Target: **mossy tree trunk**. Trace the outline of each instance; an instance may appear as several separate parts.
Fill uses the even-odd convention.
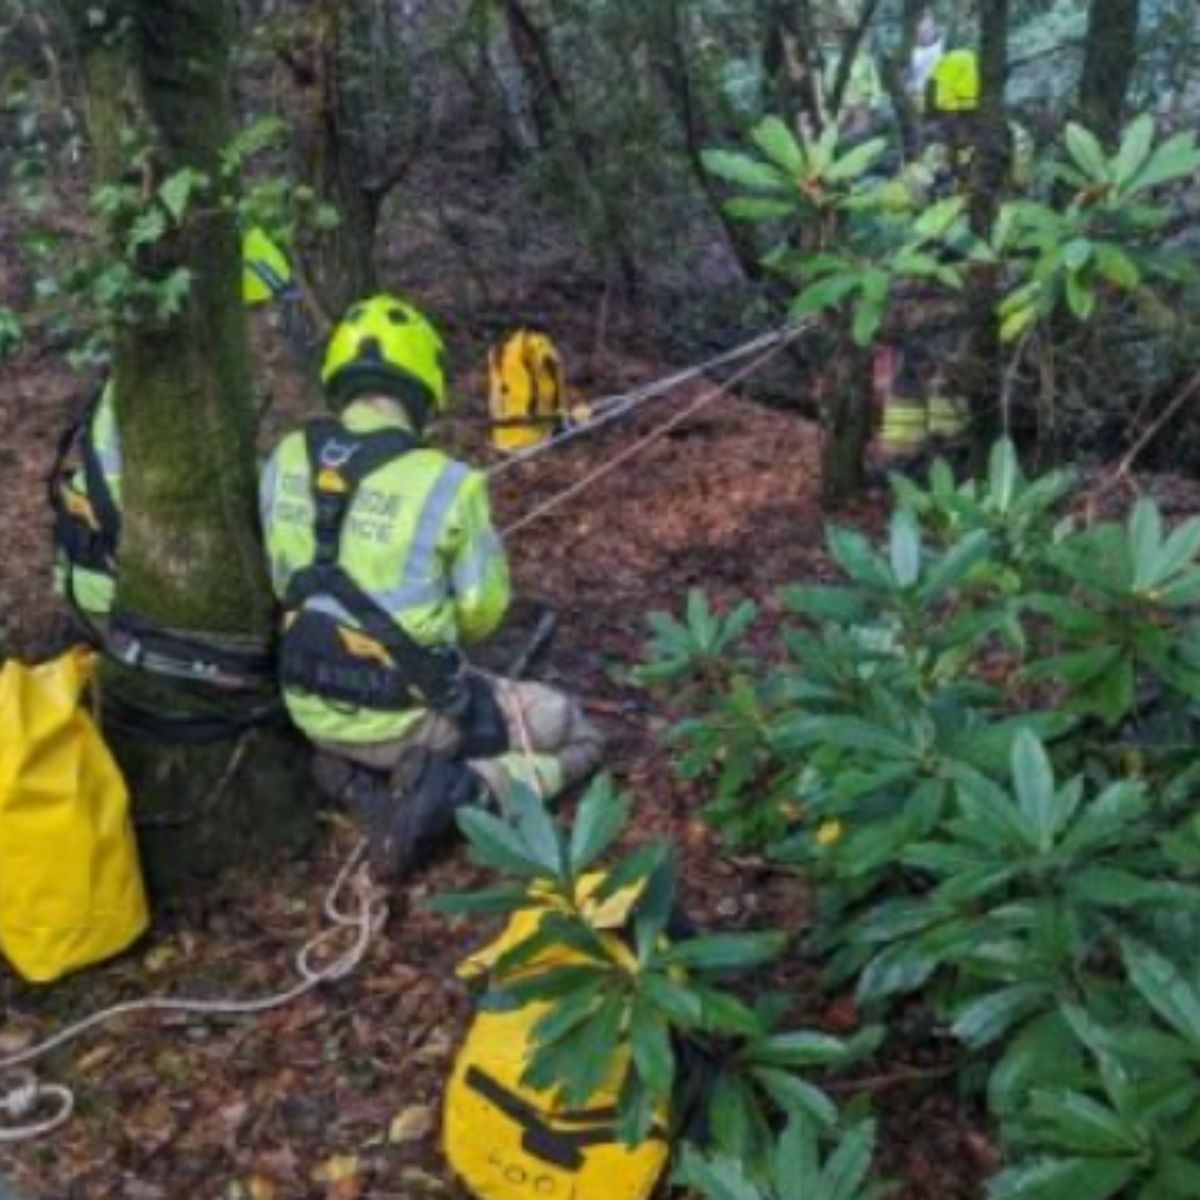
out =
[[[989,243],[1011,176],[1013,149],[1006,102],[1010,0],[980,0],[980,50],[981,102],[974,129],[975,152],[972,159],[969,216],[973,234]],[[1001,395],[1003,387],[1004,361],[997,310],[1000,297],[999,269],[991,263],[973,267],[966,294],[967,348],[956,377],[958,393],[970,400],[973,450],[977,466],[982,466],[993,443],[1001,431]]]
[[[1116,140],[1122,124],[1130,85],[1137,62],[1141,0],[1091,0],[1084,64],[1080,92],[1080,111],[1083,122],[1103,140],[1111,144]]]
[[[414,97],[403,48],[396,34],[396,16],[387,0],[307,0],[295,24],[296,42],[280,52],[291,74],[297,102],[294,114],[296,156],[300,177],[313,187],[320,202],[337,212],[338,224],[306,239],[305,257],[325,319],[337,320],[351,303],[380,289],[376,247],[381,211],[390,194],[400,185],[417,158],[428,129],[426,114]]]
[[[99,175],[110,185],[138,182],[149,206],[160,183],[192,169],[208,179],[178,226],[129,263],[143,280],[160,280],[183,267],[192,281],[186,299],[172,317],[128,312],[113,329],[117,410],[124,454],[122,538],[119,555],[117,610],[201,642],[248,648],[269,647],[275,619],[257,527],[254,419],[241,281],[240,239],[220,174],[220,155],[234,131],[228,60],[235,18],[230,0],[128,0],[119,6],[72,0],[71,12],[87,86],[88,117]],[[266,845],[293,844],[311,830],[311,809],[294,740],[283,730],[235,732],[195,745],[122,723],[108,729],[132,791],[147,872],[159,892],[174,892],[247,854],[260,855]],[[116,709],[188,718],[200,715],[237,718],[240,704],[205,684],[177,683],[106,661],[101,688]],[[114,237],[113,254],[124,254]]]

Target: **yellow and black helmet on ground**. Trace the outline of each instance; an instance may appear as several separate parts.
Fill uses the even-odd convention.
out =
[[[936,113],[950,113],[973,112],[979,107],[981,88],[979,60],[975,51],[968,49],[958,49],[945,54],[939,61],[931,76],[932,106]]]
[[[403,402],[418,424],[432,411],[445,411],[447,399],[443,341],[434,326],[418,309],[401,299],[384,293],[362,300],[351,307],[330,338],[321,377],[332,407],[339,410],[355,399],[368,394],[383,395]]]

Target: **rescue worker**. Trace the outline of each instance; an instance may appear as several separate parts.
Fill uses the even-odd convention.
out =
[[[906,89],[915,108],[920,112],[924,111],[928,95],[928,86],[935,70],[945,53],[945,39],[935,15],[927,9],[921,15],[918,21],[914,47],[911,55],[906,82]]]
[[[920,206],[948,197],[969,187],[977,139],[977,119],[981,95],[981,82],[978,56],[972,49],[958,49],[942,55],[933,69],[928,85],[923,154],[905,173],[904,181],[912,204]],[[1018,122],[1009,120],[1008,127],[1011,144],[1010,182],[1015,190],[1024,190],[1032,181],[1035,148],[1029,134]]]
[[[959,49],[942,55],[932,71],[928,88],[924,152],[889,189],[895,209],[913,210],[961,194],[970,187],[977,136],[976,121],[982,92],[978,57],[973,50]],[[952,329],[937,336],[944,344],[924,330],[906,336],[899,354],[893,357],[884,402],[882,448],[887,458],[903,460],[921,454],[930,443],[951,443],[966,433],[969,417],[966,401],[951,392],[942,365],[954,359],[956,338]],[[1011,186],[1018,191],[1026,188],[1032,179],[1034,146],[1027,132],[1015,121],[1008,122],[1012,145]]]
[[[64,434],[50,485],[50,501],[55,514],[56,590],[65,597],[93,640],[104,641],[115,594],[115,570],[121,523],[122,453],[112,381],[106,383],[80,420]],[[308,334],[291,268],[285,255],[260,228],[251,228],[243,238],[243,300],[249,308],[277,304],[285,327],[293,338],[307,340]],[[78,460],[78,466],[68,466],[69,460]]]
[[[333,415],[290,433],[270,456],[261,483],[261,515],[274,589],[284,611],[279,656],[281,686],[292,720],[318,748],[316,776],[329,797],[345,801],[365,826],[377,875],[398,875],[418,864],[454,830],[457,809],[472,804],[504,803],[518,783],[537,789],[547,799],[585,777],[599,764],[603,739],[576,703],[549,687],[486,676],[468,667],[462,650],[497,630],[511,601],[508,563],[491,518],[485,477],[423,441],[428,420],[448,407],[443,343],[423,314],[401,299],[382,294],[353,305],[330,339],[321,376]]]

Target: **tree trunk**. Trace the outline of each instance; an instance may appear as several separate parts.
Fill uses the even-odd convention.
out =
[[[763,54],[763,67],[767,82],[767,108],[790,121],[803,118],[814,132],[821,132],[824,114],[818,81],[820,67],[813,21],[808,0],[766,0]]]
[[[1137,61],[1140,0],[1091,0],[1080,96],[1081,119],[1101,140],[1111,144],[1116,141],[1123,123],[1128,92]]]
[[[702,100],[694,86],[680,0],[666,0],[662,10],[663,26],[655,31],[654,43],[651,47],[652,62],[663,89],[677,113],[683,136],[686,154],[697,183],[746,277],[755,282],[769,282],[760,260],[760,251],[751,229],[729,216],[720,187],[703,162],[704,150],[719,145],[721,138],[704,112]]]
[[[1009,129],[1005,97],[1008,69],[1009,0],[982,0],[980,11],[981,103],[974,130],[975,150],[971,168],[970,223],[976,236],[989,242],[1011,173],[1013,147]],[[1001,290],[997,267],[985,264],[973,268],[966,298],[968,345],[958,380],[960,393],[970,401],[976,463],[982,463],[1001,428],[1000,410],[1004,368],[997,310]]]
[[[227,0],[133,0],[108,28],[96,21],[97,5],[72,0],[87,87],[88,119],[100,174],[110,184],[128,183],[134,170],[149,208],[156,187],[186,169],[202,172],[212,184],[192,202],[179,229],[153,244],[131,266],[143,279],[160,280],[179,267],[190,272],[190,291],[173,316],[140,311],[116,324],[114,333],[117,410],[124,454],[122,536],[119,554],[117,610],[206,645],[267,649],[273,638],[274,608],[257,532],[254,421],[241,286],[240,238],[230,206],[219,203],[220,155],[234,133],[228,72],[233,12]],[[158,894],[180,892],[190,881],[272,846],[296,843],[313,830],[302,756],[289,735],[265,730],[216,737],[202,745],[175,744],[160,724],[151,736],[141,718],[134,729],[126,720],[105,723],[131,788],[148,876]],[[205,683],[176,683],[106,660],[101,691],[110,708],[151,717],[236,716],[235,702]],[[275,688],[266,684],[252,703],[270,703]],[[146,149],[136,167],[130,162],[130,142]]]
[[[837,323],[845,327],[838,331],[838,341],[843,349],[832,358],[824,385],[826,393],[822,400],[822,493],[824,505],[833,510],[860,495],[865,485],[866,455],[874,424],[872,358],[870,353],[855,345],[844,318],[837,318]]]
[[[555,63],[546,35],[521,0],[503,0],[503,8],[515,56],[526,76],[534,118],[543,147],[551,145],[556,132],[563,134],[579,174],[581,188],[590,203],[606,255],[610,256],[627,295],[636,297],[639,287],[639,274],[635,256],[629,244],[619,204],[598,177],[593,147],[580,122],[576,105]]]
[[[375,131],[385,117],[374,109],[363,89],[377,50],[372,44],[372,23],[369,9],[332,0],[320,0],[306,27],[309,35],[304,45],[285,55],[299,97],[296,141],[301,177],[311,184],[320,200],[337,212],[338,226],[319,235],[306,246],[306,261],[325,314],[335,319],[355,300],[379,290],[375,250],[380,209],[387,189],[376,185]]]
[[[883,57],[881,67],[882,81],[892,103],[897,121],[899,137],[905,160],[911,159],[919,153],[921,113],[910,94],[908,80],[913,53],[917,44],[919,23],[926,6],[926,0],[904,0],[901,22],[901,40],[895,52]]]

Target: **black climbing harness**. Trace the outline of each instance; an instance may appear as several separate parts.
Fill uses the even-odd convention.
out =
[[[396,428],[357,434],[335,420],[318,420],[306,427],[305,436],[313,489],[315,559],[291,578],[283,600],[285,613],[279,672],[283,684],[331,701],[371,710],[396,711],[427,706],[458,720],[470,707],[471,695],[461,654],[454,646],[424,646],[415,641],[392,615],[370,596],[340,563],[344,527],[361,484],[369,476],[420,446],[414,435]],[[335,616],[311,601],[332,601],[339,614]]]

